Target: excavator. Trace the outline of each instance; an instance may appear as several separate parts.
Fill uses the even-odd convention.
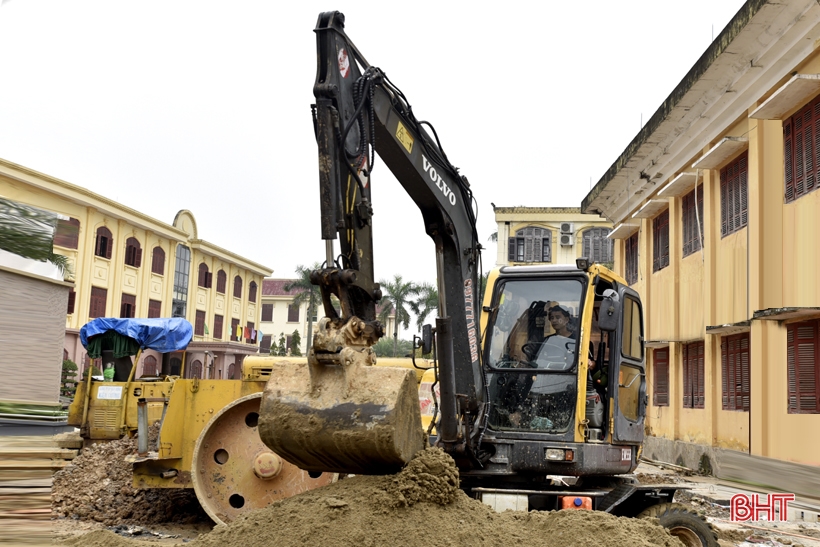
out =
[[[279,456],[310,473],[388,474],[396,472],[429,443],[442,449],[456,461],[463,491],[499,509],[545,510],[586,508],[624,516],[656,517],[687,545],[717,546],[716,536],[705,519],[673,501],[676,485],[640,485],[631,474],[639,464],[647,402],[641,297],[616,273],[583,257],[568,265],[503,266],[489,272],[486,290],[482,291],[481,247],[476,228],[476,201],[466,177],[451,163],[432,124],[418,119],[407,98],[382,69],[370,65],[347,35],[342,12],[321,13],[316,28],[318,68],[314,88],[313,121],[318,148],[321,236],[325,243],[325,262],[310,278],[321,290],[324,312],[306,363],[274,363],[262,397],[258,425],[261,440]],[[425,325],[421,339],[422,352],[434,352],[437,373],[435,434],[422,431],[416,378],[412,370],[376,367],[372,347],[384,333],[375,311],[382,294],[374,279],[372,179],[377,154],[421,211],[424,228],[435,248],[439,304],[435,327]]]

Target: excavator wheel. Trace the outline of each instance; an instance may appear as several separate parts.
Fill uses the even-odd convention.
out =
[[[703,517],[684,505],[677,503],[663,503],[650,507],[639,514],[636,518],[657,518],[662,526],[668,529],[671,535],[675,536],[687,547],[718,547],[717,537],[713,528]]]
[[[197,497],[204,510],[218,524],[230,522],[246,512],[264,507],[275,501],[334,482],[338,475],[331,473],[309,473],[287,462],[265,446],[259,436],[257,425],[262,392],[239,398],[225,407],[214,416],[202,431],[195,445],[192,461],[192,480]]]

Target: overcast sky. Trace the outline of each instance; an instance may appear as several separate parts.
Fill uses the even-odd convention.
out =
[[[0,15],[0,157],[86,188],[170,224],[181,208],[194,212],[200,237],[271,268],[275,277],[292,277],[295,267],[324,260],[324,245],[320,238],[317,155],[310,112],[316,66],[315,23],[320,12],[336,8],[346,15],[346,32],[370,63],[383,69],[410,101],[418,118],[432,122],[452,163],[470,179],[478,205],[479,234],[487,248],[484,254],[484,271],[495,265],[496,247],[486,239],[496,230],[491,206],[577,206],[594,185],[742,5],[741,0],[647,0],[552,2],[363,2],[179,1],[1,0]],[[410,280],[435,282],[434,246],[424,232],[420,212],[378,158],[372,176],[376,280],[398,273]]]

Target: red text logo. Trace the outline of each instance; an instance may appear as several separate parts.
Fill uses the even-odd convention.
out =
[[[776,512],[780,515],[777,520],[784,521],[788,520],[788,503],[795,500],[795,495],[792,493],[780,493],[778,494],[769,494],[765,496],[765,500],[758,495],[736,494],[732,496],[730,504],[730,517],[732,521],[764,520],[774,521]]]

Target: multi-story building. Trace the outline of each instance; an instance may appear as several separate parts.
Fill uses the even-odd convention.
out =
[[[566,263],[573,264],[577,258],[584,256],[598,263],[610,264],[613,260],[614,242],[607,237],[613,226],[610,222],[596,214],[582,214],[579,207],[499,207],[493,206],[497,224],[498,250],[496,265],[524,264],[536,262],[561,264]]]
[[[271,273],[270,269],[199,238],[195,217],[190,211],[181,210],[170,225],[81,187],[0,159],[0,196],[57,213],[64,218],[58,222],[53,250],[70,258],[74,289],[70,292],[66,318],[65,357],[76,362],[82,371],[89,363],[79,339],[79,329],[93,317],[184,317],[193,324],[195,334],[187,352],[162,356],[150,350],[143,353],[136,371],[137,376],[165,373],[204,378],[238,377],[243,356],[259,352],[256,329],[259,324],[262,279]]]
[[[820,430],[820,203],[820,77],[820,4],[809,0],[749,1],[744,5],[583,201],[583,212],[604,214],[618,223],[613,232],[616,268],[643,297],[649,401],[646,424],[654,436],[647,445],[650,454],[665,451],[665,460],[713,466],[732,460],[735,469],[754,467],[757,456],[801,463],[816,476],[820,458],[820,442],[813,433]]]

